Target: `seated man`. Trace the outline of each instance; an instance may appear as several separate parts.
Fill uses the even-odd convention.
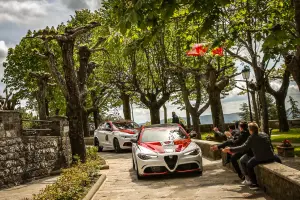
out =
[[[231,140],[227,140],[227,141],[221,144],[217,145],[213,145],[211,148],[213,151],[224,148],[228,146],[238,146],[244,144],[247,140],[250,135],[248,130],[248,126],[246,122],[240,122],[239,127],[240,131],[240,135],[235,139]],[[244,176],[239,166],[238,161],[244,154],[249,154],[247,155],[252,156],[252,152],[251,150],[247,150],[247,151],[236,153],[235,154],[231,156],[231,162],[234,168],[240,179],[244,180]]]
[[[250,189],[257,189],[258,187],[256,177],[254,170],[254,167],[258,165],[258,164],[269,163],[273,162],[277,160],[280,161],[280,159],[279,158],[274,156],[274,153],[271,146],[271,142],[269,137],[267,134],[258,132],[259,128],[257,124],[255,123],[249,123],[249,131],[251,135],[245,143],[239,146],[233,147],[227,147],[222,151],[227,153],[231,152],[236,153],[247,151],[247,150],[252,149],[254,155],[248,162],[246,166],[246,170],[250,180],[252,184],[250,185]]]
[[[226,136],[227,140],[233,139],[237,139],[240,134],[240,130],[236,129],[235,125],[231,125],[227,128],[229,128],[229,131],[225,131],[224,133],[221,133],[217,127],[216,127],[212,130],[218,135],[221,137],[222,137]]]

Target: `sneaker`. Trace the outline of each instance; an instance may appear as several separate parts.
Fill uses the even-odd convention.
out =
[[[245,180],[245,176],[241,174],[238,175],[241,180]]]
[[[248,186],[252,185],[251,181],[250,181],[246,179],[240,184]]]
[[[252,184],[248,187],[252,190],[258,190],[259,188],[258,184]]]

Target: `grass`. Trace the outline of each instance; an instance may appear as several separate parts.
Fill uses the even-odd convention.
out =
[[[213,137],[213,133],[211,132],[204,132],[200,134],[202,135],[201,136],[202,140],[206,140],[206,138],[208,135],[212,135]]]
[[[289,141],[293,144],[294,143],[300,143],[300,128],[293,128],[295,129],[290,129],[290,131],[288,132],[279,132],[279,130],[278,129],[274,129],[272,132],[272,136],[271,138],[272,142],[281,142],[286,139],[291,140]]]

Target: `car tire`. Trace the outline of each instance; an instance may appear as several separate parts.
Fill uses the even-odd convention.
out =
[[[134,171],[135,169],[135,164],[133,156],[132,157],[132,165]]]
[[[203,172],[204,171],[198,171],[196,172],[197,176],[202,176]]]
[[[95,138],[94,142],[94,146],[98,148],[98,152],[102,152],[103,150],[103,146],[98,145],[100,144],[98,140],[98,138]]]
[[[137,178],[138,180],[142,180],[145,178],[139,174],[138,167],[137,163],[135,163],[136,171]]]
[[[122,152],[122,148],[121,150],[119,142],[117,138],[114,138],[113,143],[114,149],[116,153],[121,153]]]

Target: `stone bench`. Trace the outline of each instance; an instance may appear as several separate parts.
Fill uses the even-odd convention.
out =
[[[278,163],[272,163],[260,165],[255,168],[256,173],[258,182],[261,188],[269,195],[276,200],[280,200],[287,199],[285,200],[294,199],[300,199],[300,171]],[[199,140],[192,140],[199,145],[202,150],[203,156],[213,159],[215,158],[222,157],[223,164],[226,158],[226,154],[220,151],[216,151],[215,154],[209,153],[208,150],[210,145],[219,144],[218,142],[207,141]],[[225,166],[233,170],[233,169],[231,164],[228,164]]]
[[[217,144],[221,144],[219,143],[214,141],[210,141],[202,140],[192,139],[192,141],[193,141],[201,148],[202,154],[205,157],[213,160],[217,160],[222,158],[221,153],[221,151],[220,150],[216,151],[211,151],[210,148],[211,146]]]
[[[86,145],[93,146],[94,144],[94,137],[86,137],[84,138],[85,144]]]

